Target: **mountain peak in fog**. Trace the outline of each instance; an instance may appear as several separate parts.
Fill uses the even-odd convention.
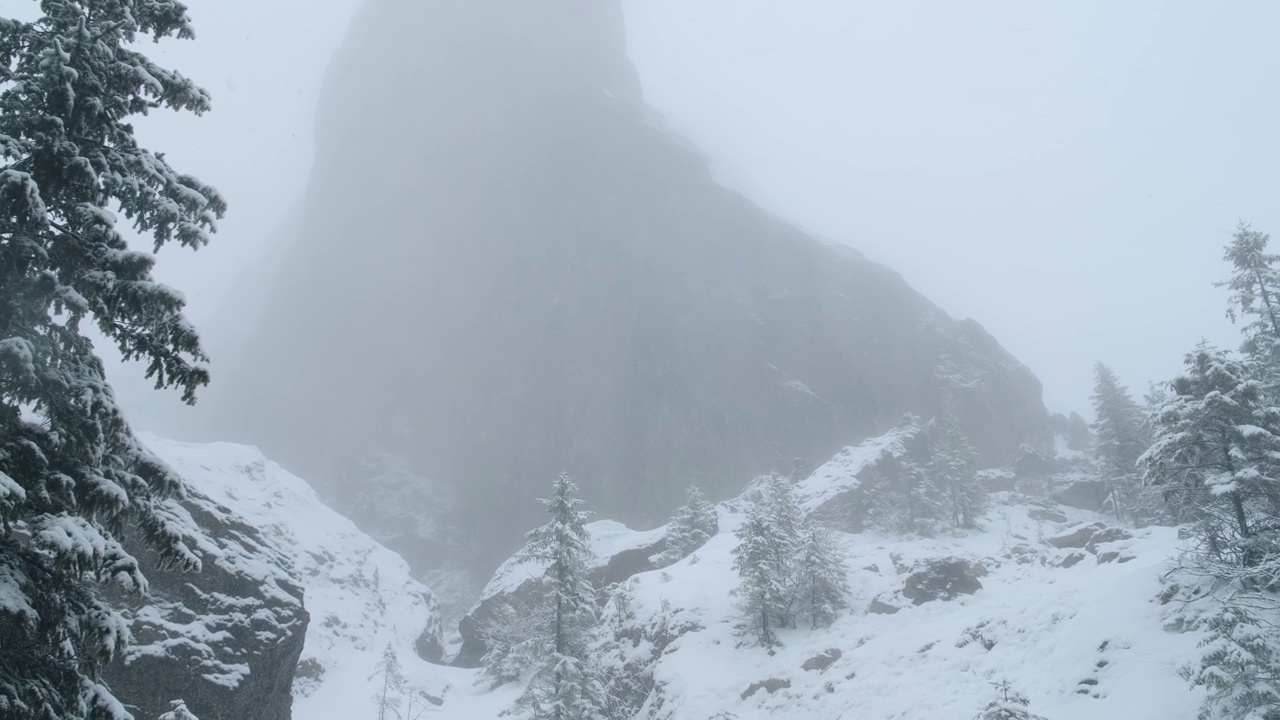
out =
[[[330,73],[319,119],[316,164],[296,231],[281,240],[289,246],[239,371],[226,378],[220,433],[259,444],[288,464],[330,482],[344,502],[378,516],[381,471],[369,469],[389,458],[419,479],[423,507],[450,507],[460,529],[426,538],[408,529],[400,547],[422,568],[457,550],[500,558],[539,517],[534,498],[560,470],[572,473],[595,508],[632,522],[655,523],[673,508],[691,479],[721,497],[754,473],[792,470],[794,459],[820,460],[846,444],[890,428],[910,411],[925,419],[953,412],[989,463],[1008,462],[1024,443],[1046,449],[1050,438],[1038,381],[974,321],[956,322],[882,266],[819,241],[713,182],[706,160],[660,124],[642,104],[638,81],[626,54],[620,4],[593,0],[458,0],[447,2],[372,0],[365,5]]]

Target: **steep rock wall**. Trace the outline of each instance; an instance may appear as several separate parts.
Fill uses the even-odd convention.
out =
[[[885,431],[909,410],[925,418],[950,408],[990,463],[1003,463],[1024,443],[1047,449],[1050,434],[1037,380],[975,322],[953,320],[882,265],[809,236],[714,182],[705,159],[675,136],[643,105],[638,79],[627,58],[619,0],[367,0],[330,74],[318,126],[317,160],[296,233],[292,235],[238,371],[221,380],[219,435],[257,443],[299,472],[341,483],[361,480],[359,465],[372,449],[408,459],[422,475],[450,489],[470,544],[490,563],[504,557],[539,517],[534,499],[562,469],[576,476],[595,508],[640,525],[663,519],[691,479],[724,496],[746,475],[790,467],[794,457],[825,458],[849,441]],[[440,559],[411,557],[420,569]]]

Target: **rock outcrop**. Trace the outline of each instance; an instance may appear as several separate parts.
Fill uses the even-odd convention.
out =
[[[126,531],[124,544],[148,570],[149,595],[114,599],[127,607],[134,643],[105,673],[109,685],[137,718],[155,718],[170,708],[170,701],[181,698],[196,716],[208,718],[241,718],[245,720],[290,720],[293,696],[292,685],[310,619],[289,558],[252,525],[193,486],[182,506],[192,527],[199,526],[204,534],[193,534],[189,541],[203,562],[199,573],[160,568],[153,550]]]
[[[899,275],[851,250],[820,241],[715,183],[705,158],[664,127],[642,100],[639,80],[626,56],[621,0],[366,0],[328,78],[318,122],[316,162],[297,227],[286,239],[237,375],[225,378],[219,435],[253,442],[309,477],[352,479],[372,451],[394,454],[454,493],[468,538],[495,565],[539,519],[535,498],[558,472],[569,471],[601,514],[645,525],[665,519],[691,477],[722,498],[755,473],[788,470],[794,457],[828,457],[849,440],[882,433],[909,411],[928,419],[948,406],[989,465],[1005,464],[1024,442],[1048,451],[1050,436],[1038,381],[974,320],[954,320],[907,285]],[[410,558],[420,569],[439,561],[439,538],[428,538]]]

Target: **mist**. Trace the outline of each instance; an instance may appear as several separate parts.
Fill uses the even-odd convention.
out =
[[[32,2],[0,26],[0,636],[0,712],[167,720],[412,717],[602,720],[798,717],[1270,717],[1280,709],[1280,598],[1280,255],[1269,251],[1277,191],[1275,6],[1164,2],[964,5],[914,0],[880,6],[820,0],[378,0],[190,1],[193,40],[179,0]]]

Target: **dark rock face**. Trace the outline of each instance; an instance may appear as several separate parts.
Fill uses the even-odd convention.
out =
[[[303,590],[293,581],[286,558],[262,540],[255,528],[237,521],[231,513],[192,491],[183,507],[214,542],[190,542],[203,561],[199,574],[160,569],[150,548],[126,533],[125,546],[143,563],[151,587],[148,598],[118,597],[114,600],[129,608],[134,644],[106,670],[106,682],[137,718],[154,718],[169,709],[171,700],[183,698],[193,714],[203,719],[284,720],[291,718],[292,686],[309,619],[303,604]]]
[[[539,515],[534,499],[559,471],[570,472],[600,514],[647,525],[666,517],[690,478],[723,498],[746,476],[788,468],[793,457],[828,457],[846,443],[883,432],[908,411],[930,419],[947,403],[989,465],[1007,463],[1023,443],[1047,450],[1051,441],[1038,381],[973,320],[956,321],[907,286],[900,276],[850,250],[827,246],[714,183],[706,160],[661,126],[642,103],[639,82],[627,59],[620,0],[367,0],[325,86],[314,173],[299,222],[249,340],[242,372],[225,380],[220,434],[253,442],[309,477],[330,477],[374,449],[409,459],[421,475],[451,487],[472,538],[481,538],[489,561],[504,558]]]
[[[952,600],[962,594],[972,594],[983,588],[978,578],[986,574],[986,569],[980,564],[957,558],[946,558],[924,562],[905,579],[902,595],[917,605],[936,600]]]

